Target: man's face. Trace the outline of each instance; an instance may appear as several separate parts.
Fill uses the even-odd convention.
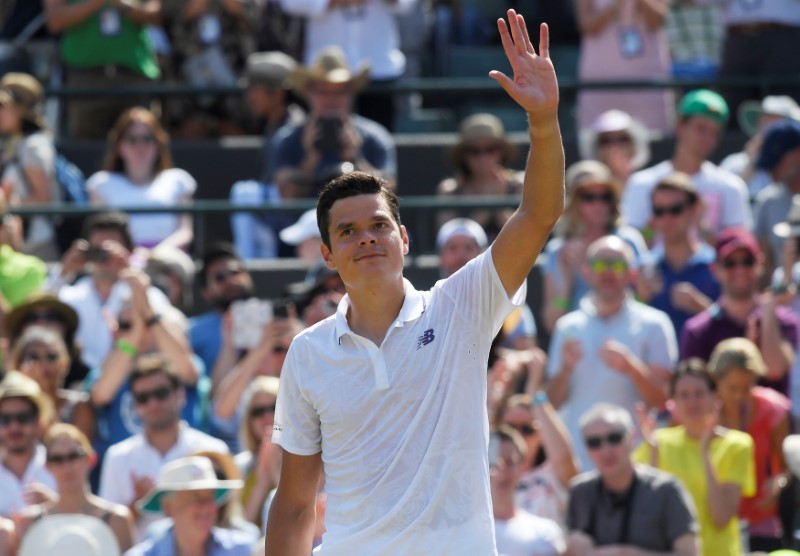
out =
[[[348,291],[354,288],[374,286],[377,282],[391,282],[402,277],[404,255],[408,253],[408,237],[404,226],[398,226],[385,199],[378,194],[363,194],[336,200],[329,211],[330,219],[329,233],[331,249],[323,244],[322,249],[323,256],[329,268],[337,270]]]
[[[131,393],[135,401],[137,412],[143,424],[144,430],[157,431],[167,429],[175,425],[179,420],[184,401],[184,395],[182,389],[176,390],[166,375],[162,372],[156,372],[140,378],[131,385]]]
[[[450,276],[480,254],[480,249],[477,242],[473,238],[462,235],[458,235],[449,239],[442,247],[439,254],[440,260],[440,268],[444,277]]]
[[[704,116],[691,116],[677,125],[676,131],[676,135],[679,142],[686,150],[694,153],[698,156],[705,160],[710,156],[717,146],[722,129],[722,125],[715,120]]]
[[[117,248],[126,249],[124,237],[117,230],[109,229],[99,229],[91,232],[87,239],[91,250],[98,251],[105,251],[106,255],[105,260],[98,260],[93,263],[92,275],[97,279],[105,281],[116,281],[120,269],[117,262],[111,257],[107,256],[109,245],[112,242],[117,244]]]
[[[25,398],[9,398],[0,402],[0,446],[4,447],[10,454],[22,455],[32,452],[38,442],[40,433],[39,417],[33,402]]]
[[[251,113],[259,117],[267,117],[281,102],[279,91],[271,89],[262,85],[257,85],[253,84],[248,86],[246,90],[246,100]]]
[[[652,225],[654,230],[663,237],[666,243],[670,243],[687,238],[691,230],[695,220],[696,205],[690,204],[687,193],[673,189],[661,189],[653,191],[652,202]]]
[[[579,440],[584,442],[588,455],[597,469],[603,477],[614,477],[632,465],[631,459],[632,443],[631,435],[627,433],[623,427],[617,424],[612,424],[602,420],[596,420],[586,426],[582,432],[583,438]]]
[[[217,521],[219,511],[215,501],[215,490],[197,490],[195,491],[180,491],[169,494],[163,498],[162,503],[165,513],[173,519],[175,529],[179,534],[190,532],[196,537],[208,538]]]
[[[715,262],[716,275],[724,295],[737,300],[749,300],[757,293],[759,279],[762,269],[762,264],[755,255],[745,248],[739,248],[723,259]]]
[[[208,268],[204,270],[206,279],[206,285],[204,291],[204,295],[207,300],[219,308],[224,310],[234,301],[249,298],[252,294],[253,286],[251,277],[240,260],[233,258],[221,258],[211,263]]]
[[[337,117],[344,118],[349,114],[354,96],[351,85],[347,83],[342,83],[338,84],[315,81],[309,84],[307,91],[307,99],[311,115],[318,117]]]
[[[587,280],[598,299],[602,301],[615,301],[625,296],[631,280],[631,272],[624,251],[607,246],[594,253],[587,261],[585,269]]]

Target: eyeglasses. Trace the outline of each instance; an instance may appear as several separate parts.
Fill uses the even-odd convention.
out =
[[[45,321],[46,322],[51,322],[64,323],[64,318],[60,312],[53,310],[35,310],[27,313],[22,320],[23,324],[28,324]]]
[[[514,429],[518,432],[523,436],[527,437],[536,434],[537,430],[533,425],[529,424],[518,424],[504,423],[508,426]]]
[[[600,193],[578,192],[578,197],[581,202],[588,203],[601,202],[607,204],[612,204],[614,200],[614,195],[610,192]]]
[[[163,401],[170,397],[172,393],[172,389],[165,386],[148,392],[133,392],[132,394],[137,405],[145,405],[153,398],[159,401]]]
[[[273,405],[263,406],[256,406],[252,407],[249,413],[250,418],[258,418],[263,416],[269,413],[274,413],[277,406]]]
[[[653,215],[658,218],[668,214],[673,216],[677,216],[684,212],[687,208],[687,204],[683,203],[678,203],[668,206],[653,206],[652,211]]]
[[[35,422],[37,418],[36,413],[28,411],[30,412],[14,413],[8,413],[0,414],[0,427],[4,427],[9,426],[15,422],[21,425],[29,425]]]
[[[615,144],[628,144],[632,143],[632,139],[629,135],[625,134],[619,135],[602,135],[598,136],[597,140],[598,146],[607,146]]]
[[[147,134],[149,135],[125,135],[122,140],[127,144],[134,146],[139,144],[148,145],[154,144],[156,141],[155,136]]]
[[[628,269],[628,265],[625,261],[616,259],[611,260],[601,259],[593,259],[589,261],[590,267],[594,273],[599,274],[603,273],[609,270],[618,275],[624,274]]]
[[[616,446],[622,443],[626,436],[625,432],[619,431],[615,431],[603,436],[587,436],[584,440],[588,449],[593,450],[597,450],[605,443],[611,446]]]
[[[241,268],[228,268],[230,269],[222,270],[215,272],[212,276],[213,280],[218,283],[221,283],[234,276],[237,276],[245,271]]]
[[[59,357],[59,354],[55,352],[48,352],[44,354],[32,353],[24,354],[22,358],[22,362],[47,362],[52,363],[58,361]]]
[[[48,454],[46,459],[48,463],[55,465],[61,465],[66,463],[70,463],[86,457],[87,453],[81,450],[77,450],[75,451],[63,454]]]
[[[740,259],[727,259],[723,260],[721,264],[724,268],[730,270],[739,267],[749,268],[753,268],[756,263],[756,259],[751,256],[747,256]]]
[[[464,149],[464,153],[469,156],[476,156],[492,154],[498,152],[499,148],[497,145],[492,145],[490,146],[478,147],[476,146],[472,147],[468,147]]]

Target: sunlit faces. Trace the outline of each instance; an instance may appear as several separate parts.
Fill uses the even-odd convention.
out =
[[[480,248],[477,242],[474,238],[464,235],[454,235],[441,247],[439,255],[441,267],[445,276],[450,276],[480,254]]]
[[[37,381],[43,390],[51,392],[63,385],[63,381],[68,370],[68,362],[67,355],[55,347],[39,342],[31,342],[22,351],[19,358],[19,370]]]
[[[519,477],[522,460],[522,456],[515,446],[510,440],[505,439],[500,441],[498,455],[497,459],[490,471],[491,486],[493,490],[502,490],[515,489]]]
[[[169,493],[162,498],[162,506],[165,513],[173,519],[175,529],[185,532],[194,531],[205,538],[216,524],[218,516],[218,507],[216,503],[216,494],[214,490],[195,490],[193,491],[180,491]]]
[[[145,123],[138,121],[134,121],[125,131],[120,137],[118,145],[118,154],[125,164],[126,168],[153,168],[159,154],[159,146],[153,129]]]
[[[608,223],[611,217],[613,208],[616,202],[612,188],[605,184],[588,184],[581,187],[575,193],[573,202],[577,203],[578,218],[584,221],[586,226],[590,228],[605,227]]]
[[[136,410],[146,429],[161,430],[173,426],[179,419],[184,400],[183,389],[176,389],[166,374],[162,372],[156,372],[137,379],[131,386],[131,393],[136,404]]]
[[[618,473],[630,465],[631,438],[629,433],[618,423],[611,423],[598,419],[587,424],[582,431],[582,440],[589,456],[600,473],[605,475]]]
[[[218,304],[223,302],[228,303],[237,300],[246,298],[251,295],[253,286],[251,277],[240,260],[233,258],[222,258],[214,261],[204,270],[206,278],[205,295],[210,302]]]
[[[657,233],[663,236],[666,242],[682,237],[689,232],[692,225],[696,205],[691,203],[689,197],[686,192],[673,189],[664,188],[655,190],[652,196],[652,226]]]
[[[253,437],[258,439],[262,438],[266,431],[273,428],[276,398],[266,392],[258,392],[253,396],[247,417],[249,419],[251,430]]]
[[[722,125],[715,120],[702,116],[692,116],[679,123],[676,129],[676,135],[682,148],[704,159],[708,158],[717,146],[722,129]]]
[[[83,485],[87,478],[90,469],[89,456],[79,442],[72,438],[65,436],[61,436],[52,441],[47,451],[47,467],[56,480],[57,484],[61,486],[74,485]]]
[[[354,286],[361,283],[370,284],[377,280],[381,282],[401,279],[404,260],[404,255],[408,253],[408,237],[404,226],[398,226],[385,199],[380,195],[363,194],[336,200],[329,211],[330,219],[329,232],[331,247],[322,246],[323,256],[329,268],[336,269],[347,287]]]
[[[696,423],[703,420],[715,411],[716,397],[706,380],[697,376],[686,375],[677,379],[674,387],[673,398],[678,417],[685,423],[692,422]]]
[[[313,115],[320,117],[333,117],[337,116],[342,117],[347,115],[350,109],[354,95],[350,83],[331,83],[316,81],[309,84],[306,94],[310,110]]]
[[[717,385],[717,394],[722,403],[727,407],[741,408],[748,402],[751,396],[752,389],[756,384],[758,378],[753,372],[743,369],[730,369],[716,379]]]
[[[9,134],[18,132],[21,128],[21,117],[18,109],[12,104],[5,103],[0,105],[0,133]]]
[[[758,281],[762,268],[760,261],[750,250],[744,248],[736,250],[715,264],[717,278],[725,294],[735,299],[747,299],[754,295],[758,287]]]
[[[40,431],[38,410],[33,402],[25,398],[9,398],[0,402],[0,443],[9,453],[25,453],[33,449],[37,442]]]
[[[617,299],[625,294],[630,282],[630,271],[629,264],[626,254],[621,250],[615,249],[609,245],[591,253],[587,253],[588,258],[585,269],[585,275],[595,294],[605,300]]]

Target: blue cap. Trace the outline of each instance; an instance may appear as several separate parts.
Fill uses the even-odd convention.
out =
[[[772,171],[781,160],[786,153],[800,147],[800,122],[792,120],[783,120],[772,125],[767,129],[761,150],[756,163],[756,167],[763,170]]]

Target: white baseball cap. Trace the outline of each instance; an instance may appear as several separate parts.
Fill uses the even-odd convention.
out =
[[[316,209],[310,209],[301,215],[301,216],[295,223],[280,231],[280,237],[282,241],[290,245],[299,245],[309,239],[321,237],[317,222]]]

